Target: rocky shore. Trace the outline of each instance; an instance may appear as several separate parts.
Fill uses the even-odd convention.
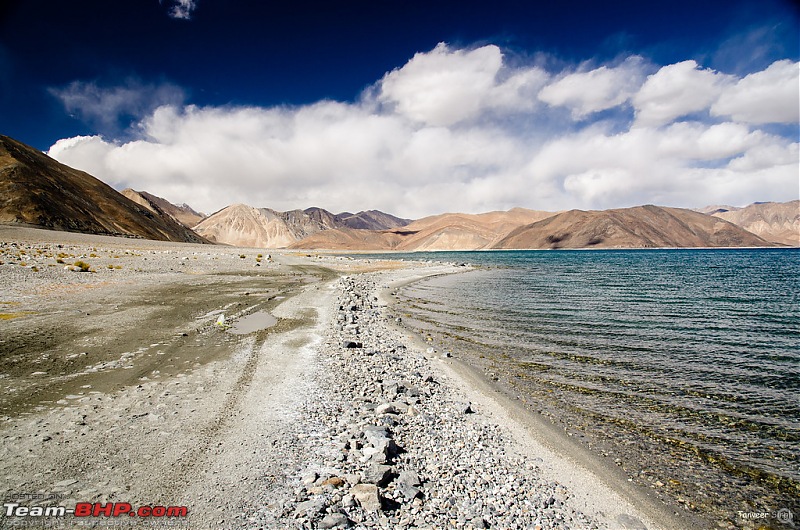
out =
[[[7,501],[25,493],[52,496],[40,505],[73,506],[78,502],[127,502],[136,505],[187,506],[188,517],[170,520],[125,520],[126,527],[183,526],[189,528],[542,528],[680,528],[667,518],[635,505],[604,482],[602,474],[559,452],[557,440],[549,444],[512,414],[489,391],[471,383],[447,358],[404,329],[389,301],[398,285],[432,275],[456,273],[465,267],[439,263],[410,263],[277,253],[258,261],[254,249],[141,243],[110,238],[71,242],[36,241],[3,239],[4,264],[0,266],[0,299],[9,318],[0,322],[6,401],[0,431],[0,493]],[[269,311],[278,321],[272,328],[234,335],[226,326],[255,313]],[[59,251],[75,261],[94,255],[95,273],[73,272],[57,261]],[[102,517],[79,521],[81,526],[98,527],[124,523]],[[29,518],[4,517],[4,527],[31,527]]]
[[[310,428],[298,433],[310,460],[293,469],[287,478],[294,494],[282,502],[273,513],[276,522],[307,528],[344,528],[351,524],[365,527],[396,528],[600,528],[602,523],[570,506],[570,492],[560,484],[541,478],[536,459],[527,459],[515,450],[509,434],[480,413],[480,409],[443,380],[433,361],[390,326],[387,307],[378,300],[383,275],[344,276],[338,283],[336,322],[321,348],[323,366],[316,376],[315,394],[303,404],[301,424]]]

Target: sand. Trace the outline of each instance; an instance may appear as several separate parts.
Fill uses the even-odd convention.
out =
[[[29,496],[19,504],[73,507],[78,502],[122,502],[134,505],[187,506],[189,516],[167,522],[192,528],[310,528],[333,522],[337,509],[362,527],[438,527],[437,511],[421,501],[392,511],[370,513],[357,501],[351,509],[343,492],[313,489],[327,469],[331,479],[363,467],[357,459],[335,455],[329,463],[326,451],[350,426],[321,403],[337,403],[345,407],[364,398],[356,392],[348,365],[367,374],[382,352],[366,360],[341,347],[346,332],[337,323],[343,293],[342,274],[376,285],[368,323],[358,338],[376,346],[403,341],[409,366],[421,366],[437,379],[436,395],[415,407],[434,418],[448,403],[469,400],[477,411],[468,421],[478,421],[510,446],[508,467],[518,458],[538,463],[528,469],[538,482],[568,491],[557,509],[561,521],[580,521],[598,528],[683,528],[687,524],[603,464],[592,459],[541,419],[532,417],[509,396],[454,359],[438,356],[392,320],[390,291],[398,285],[435,274],[449,274],[464,269],[448,264],[365,260],[217,246],[176,244],[0,227],[0,351],[4,361],[0,459],[0,489],[6,501]],[[278,323],[250,333],[234,334],[226,326],[260,311],[275,316]],[[415,422],[404,418],[396,425],[397,439],[419,453]],[[330,504],[317,514],[306,512],[304,503],[325,497]],[[96,272],[74,272],[64,269],[77,260],[89,261]],[[436,499],[436,477],[430,477],[420,486],[429,499]],[[29,517],[6,517],[6,527],[31,525]],[[365,479],[350,472],[342,487],[355,487]],[[145,519],[128,518],[127,527],[145,527]],[[87,521],[97,526],[107,525],[108,517]],[[399,457],[394,463],[397,472],[409,462]],[[303,480],[311,468],[317,477],[307,484]],[[479,524],[472,519],[459,525],[468,528]],[[464,420],[441,415],[441,422]]]

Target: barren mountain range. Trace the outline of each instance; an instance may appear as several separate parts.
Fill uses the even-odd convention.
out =
[[[800,200],[783,203],[755,203],[744,208],[729,207],[725,210],[716,211],[711,215],[731,222],[767,240],[792,246],[800,246]]]
[[[231,245],[270,248],[288,247],[310,238],[320,233],[335,232],[342,230],[364,233],[389,229],[405,226],[409,221],[376,211],[361,212],[354,214],[347,212],[340,214],[333,214],[321,208],[309,208],[305,210],[292,210],[284,213],[267,208],[256,208],[242,204],[235,204],[227,207],[213,214],[193,228],[196,232],[211,241]]]
[[[120,193],[90,175],[59,163],[41,152],[5,136],[0,136],[0,224],[22,223],[52,229],[176,241],[220,243],[237,246],[268,248],[401,251],[442,250],[591,248],[707,247],[800,245],[800,200],[783,203],[755,203],[747,207],[711,206],[696,211],[650,205],[601,211],[544,212],[520,208],[480,214],[446,213],[412,221],[374,210],[334,214],[318,207],[284,212],[240,204],[231,205],[207,217],[185,204],[178,206],[147,192],[127,189]]]
[[[82,232],[182,242],[205,242],[201,236],[177,222],[172,217],[159,214],[130,200],[109,186],[85,172],[76,170],[58,162],[38,150],[5,136],[0,135],[0,224],[26,224],[56,230]]]
[[[516,228],[493,247],[500,249],[592,248],[648,248],[671,247],[736,247],[769,246],[769,242],[731,223],[711,216],[685,209],[660,207],[647,205],[632,208],[592,211],[571,210],[529,225]]]

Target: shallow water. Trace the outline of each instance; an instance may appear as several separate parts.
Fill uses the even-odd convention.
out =
[[[242,335],[247,334],[266,329],[275,326],[278,322],[276,317],[266,311],[258,311],[249,315],[239,318],[231,327],[228,331],[233,334]]]
[[[478,263],[492,267],[472,273],[433,278],[403,289],[401,299],[421,332],[442,336],[442,346],[472,353],[472,362],[499,373],[538,410],[585,433],[598,451],[618,458],[627,472],[677,503],[727,519],[732,524],[746,526],[738,511],[791,509],[800,520],[800,322],[797,285],[800,280],[800,251],[787,249],[691,250],[492,252],[417,254],[408,257]]]

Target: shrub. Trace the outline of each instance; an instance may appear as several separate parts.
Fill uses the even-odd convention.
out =
[[[89,272],[90,268],[90,264],[80,260],[78,260],[73,264],[74,266],[79,268],[81,273],[82,272]]]

